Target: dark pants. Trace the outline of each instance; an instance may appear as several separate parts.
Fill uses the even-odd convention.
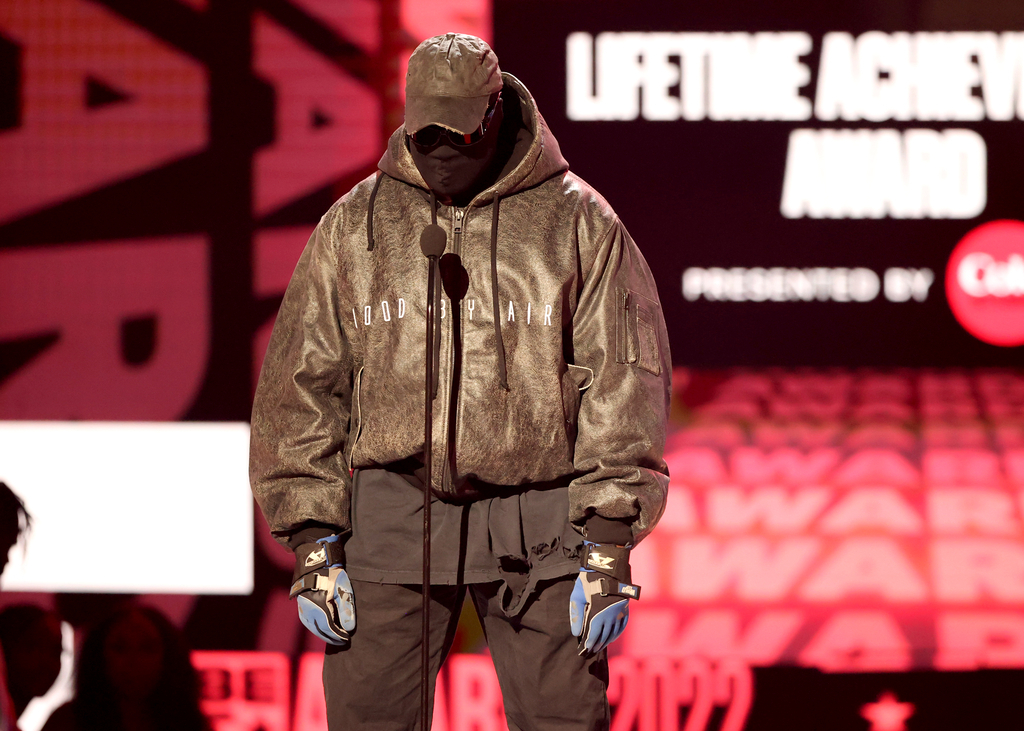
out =
[[[468,589],[481,621],[501,687],[509,731],[573,730],[592,731],[609,727],[606,653],[590,658],[579,657],[576,638],[570,634],[568,608],[574,577],[565,578],[542,583],[523,611],[513,619],[505,616],[496,593],[501,583],[473,584],[466,587],[434,586],[431,591],[431,662],[430,697],[432,702],[435,677],[453,642],[464,595]],[[324,682],[329,728],[333,731],[411,731],[419,728],[422,607],[421,587],[353,581],[357,626],[349,648],[341,650],[329,646],[324,661]]]

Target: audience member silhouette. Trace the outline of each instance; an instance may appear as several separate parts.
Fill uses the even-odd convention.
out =
[[[31,525],[31,518],[22,501],[5,482],[0,481],[0,576],[5,569],[9,559],[10,551]],[[16,731],[17,716],[7,688],[7,673],[3,659],[3,652],[0,650],[0,731]]]
[[[200,709],[197,677],[182,635],[158,610],[144,606],[132,606],[117,611],[95,627],[84,640],[76,668],[76,697],[56,711],[44,727],[44,731],[209,731],[210,726]]]
[[[9,606],[0,611],[0,642],[8,675],[8,691],[13,702],[15,715],[20,717],[31,700],[46,693],[57,679],[61,668],[62,641],[60,619],[56,614],[34,605],[20,604]]]

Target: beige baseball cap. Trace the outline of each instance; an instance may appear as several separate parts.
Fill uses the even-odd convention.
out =
[[[430,125],[438,125],[462,134],[470,134],[477,130],[486,112],[491,95],[501,90],[503,83],[497,57],[486,42],[476,36],[454,33],[449,33],[425,40],[414,51],[409,61],[406,85],[405,126],[407,134],[413,134]]]

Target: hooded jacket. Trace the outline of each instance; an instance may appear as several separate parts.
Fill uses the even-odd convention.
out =
[[[605,199],[571,172],[528,90],[514,76],[503,74],[507,92],[517,93],[524,124],[511,169],[464,208],[436,204],[408,151],[404,126],[392,135],[376,174],[359,183],[324,215],[301,256],[284,297],[261,372],[252,415],[250,478],[255,497],[279,541],[308,520],[349,529],[352,470],[386,465],[424,455],[424,382],[427,264],[418,247],[422,230],[434,220],[448,233],[440,269],[442,281],[438,384],[434,403],[431,487],[440,498],[454,501],[569,484],[569,519],[581,532],[590,515],[629,521],[635,543],[651,530],[663,511],[668,479],[663,453],[670,394],[668,339],[654,280],[642,255]]]

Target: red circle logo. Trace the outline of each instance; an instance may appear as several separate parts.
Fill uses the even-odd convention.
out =
[[[1024,221],[1001,220],[986,223],[970,231],[956,246],[947,265],[946,278],[946,291],[950,307],[957,320],[967,331],[982,341],[995,345],[1009,347],[1024,344]]]

